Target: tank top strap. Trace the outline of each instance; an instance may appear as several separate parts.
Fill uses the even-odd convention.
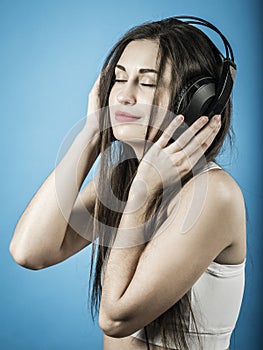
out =
[[[209,161],[200,171],[200,173],[202,173],[210,170],[217,169],[222,169],[218,164],[213,161]]]

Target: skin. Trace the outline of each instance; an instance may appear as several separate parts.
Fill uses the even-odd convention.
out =
[[[135,245],[134,237],[143,236],[141,216],[151,195],[155,193],[161,184],[173,184],[197,161],[196,148],[198,156],[204,151],[201,145],[204,138],[209,144],[213,139],[215,134],[207,129],[198,137],[199,142],[188,142],[193,133],[185,133],[179,141],[167,147],[169,137],[165,134],[159,139],[142,160],[132,186],[116,239],[116,247],[125,247],[121,249],[112,249],[108,262],[104,279],[99,320],[100,325],[107,337],[104,338],[105,349],[112,349],[121,345],[121,349],[140,348],[140,344],[128,336],[152,321],[164,312],[183,296],[197,280],[213,260],[225,264],[238,264],[245,259],[245,218],[242,194],[233,179],[226,172],[219,170],[209,172],[207,182],[207,195],[204,203],[191,203],[195,181],[191,181],[182,189],[179,204],[177,200],[176,209],[170,207],[170,222],[160,236],[158,234],[147,244]],[[110,105],[118,104],[118,108],[124,108],[133,114],[142,104],[149,105],[153,97],[152,89],[140,85],[148,78],[139,74],[140,69],[145,68],[156,69],[158,45],[151,41],[135,41],[127,46],[118,63],[125,71],[116,70],[116,76],[122,81],[115,84],[110,96]],[[139,125],[120,126],[113,123],[115,135],[123,139],[127,138],[137,154],[141,154],[141,143],[130,141],[130,134],[136,135]],[[169,66],[164,73],[164,86],[161,92],[161,104],[164,108],[168,104]],[[203,209],[195,223],[185,226],[190,211],[201,204]],[[183,121],[175,118],[166,134],[170,135]],[[221,122],[213,120],[210,127],[217,131]],[[208,119],[203,119],[194,125],[197,130],[206,123]],[[182,159],[181,148],[183,148],[187,156]],[[199,179],[200,184],[206,175],[200,174]],[[147,191],[142,191],[142,184],[147,184]],[[145,121],[140,119],[143,127],[147,122],[148,114]],[[108,337],[126,338],[113,340]],[[154,170],[158,166],[158,173]],[[132,231],[132,238],[128,233]]]
[[[116,81],[111,91],[109,100],[111,123],[113,127],[113,131],[115,138],[131,145],[134,149],[139,159],[141,158],[147,127],[149,123],[151,108],[155,90],[155,86],[157,82],[157,58],[159,45],[157,41],[144,40],[140,40],[129,43],[123,53],[115,69]],[[161,91],[158,103],[158,114],[152,125],[157,130],[161,124],[170,98],[169,90],[171,69],[170,65],[167,65],[162,81]],[[141,117],[137,122],[118,122],[115,118],[115,113],[118,109]]]
[[[150,106],[155,88],[142,85],[154,82],[154,73],[140,74],[142,68],[156,69],[158,44],[152,41],[136,41],[128,44],[117,65],[126,68],[116,77],[126,81],[115,83],[110,95],[111,118],[115,137],[130,144],[141,161],[130,190],[127,202],[105,272],[99,319],[99,323],[104,333],[104,349],[145,349],[145,343],[133,338],[131,334],[145,326],[164,312],[184,295],[202,274],[212,261],[224,264],[239,264],[245,259],[246,251],[245,224],[245,211],[242,193],[233,179],[224,170],[214,170],[198,176],[187,183],[180,192],[180,199],[176,195],[168,207],[169,220],[161,231],[149,242],[144,242],[142,214],[149,200],[162,185],[176,184],[179,180],[195,163],[212,142],[220,127],[220,120],[217,116],[210,121],[206,118],[201,118],[186,131],[177,142],[168,145],[169,137],[183,121],[182,117],[175,118],[153,147],[142,158],[142,145],[149,116],[146,106]],[[97,107],[97,82],[90,94],[88,114],[92,115],[60,163],[38,190],[18,222],[10,246],[10,252],[17,263],[31,269],[40,269],[57,263],[66,259],[88,245],[90,241],[81,230],[81,226],[88,227],[92,233],[93,223],[86,214],[86,210],[93,211],[96,193],[91,181],[80,194],[81,186],[97,156],[95,151],[99,143],[98,126],[94,112]],[[136,123],[117,123],[114,119],[115,107],[143,117]],[[169,64],[165,71],[159,104],[163,109],[167,106],[169,99]],[[201,202],[191,200],[198,186],[205,186],[206,192],[205,200]],[[55,177],[60,176],[60,192],[61,206],[57,202]],[[197,220],[193,219],[189,226],[189,214],[194,213],[197,207],[202,209],[198,211]],[[80,223],[80,227],[70,226],[73,220]],[[161,112],[157,124],[163,119]],[[163,349],[157,346],[150,349]],[[195,138],[191,137],[201,130]]]

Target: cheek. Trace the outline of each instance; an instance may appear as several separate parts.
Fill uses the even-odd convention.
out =
[[[112,87],[112,88],[109,95],[109,106],[112,106],[116,104],[117,103],[116,98],[117,100],[117,93],[116,88]]]
[[[112,91],[109,96],[109,106],[113,105],[113,96]]]

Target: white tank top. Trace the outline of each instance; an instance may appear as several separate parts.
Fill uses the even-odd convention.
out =
[[[205,271],[191,288],[191,304],[203,350],[224,350],[229,347],[231,335],[235,327],[239,314],[243,296],[245,281],[245,260],[242,264],[228,265],[220,264],[214,261],[209,265]],[[196,350],[200,348],[197,335],[193,333],[196,331],[193,322],[190,316],[189,331],[186,335],[190,350]],[[149,342],[158,346],[162,346],[161,336],[157,334],[153,334],[153,330],[150,325],[147,328]],[[221,169],[215,162],[209,162],[201,172],[208,171],[212,169]],[[132,336],[146,342],[143,328],[132,335]],[[168,339],[169,348],[173,349],[177,349],[172,341]],[[169,324],[167,328],[169,331]]]

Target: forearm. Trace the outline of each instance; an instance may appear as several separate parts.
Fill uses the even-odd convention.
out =
[[[136,184],[131,187],[130,193],[126,205],[118,230],[115,242],[110,254],[107,264],[102,291],[100,315],[101,323],[108,319],[117,320],[125,320],[126,316],[126,312],[129,312],[127,302],[127,297],[129,286],[137,267],[138,263],[146,245],[145,233],[145,210],[147,209],[149,196],[140,188],[142,184]]]
[[[97,156],[95,150],[97,147],[97,137],[83,129],[77,136],[73,142],[67,153],[55,169],[48,177],[34,196],[18,222],[10,246],[10,250],[12,255],[23,264],[41,265],[47,255],[51,256],[57,254],[62,244],[67,227],[70,215],[81,186],[86,176],[93,164]]]

